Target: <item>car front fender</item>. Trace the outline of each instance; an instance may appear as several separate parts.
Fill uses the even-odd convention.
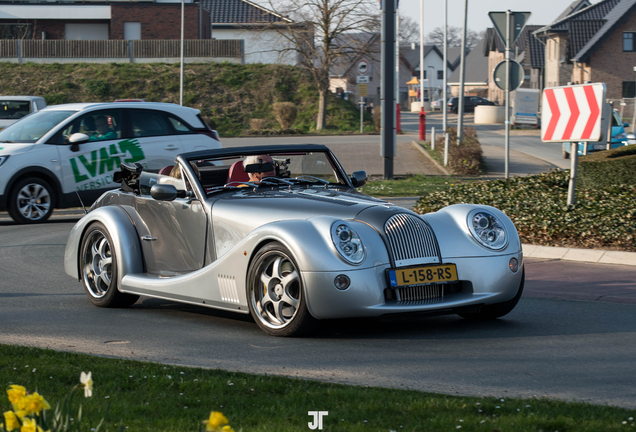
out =
[[[120,286],[123,275],[134,273],[142,273],[144,268],[141,246],[138,234],[128,215],[121,207],[113,206],[99,208],[90,212],[77,222],[69,235],[66,246],[64,260],[64,268],[66,273],[76,279],[81,280],[80,259],[81,247],[85,232],[92,223],[101,222],[107,229],[112,241],[111,247],[116,251],[118,286]]]

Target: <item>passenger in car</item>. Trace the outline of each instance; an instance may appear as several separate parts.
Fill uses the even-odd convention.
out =
[[[276,177],[276,172],[275,167],[272,171],[258,172],[249,172],[248,165],[270,164],[274,168],[274,162],[273,158],[269,155],[263,154],[265,155],[252,155],[245,158],[243,162],[243,166],[245,170],[249,177],[249,181],[254,182],[258,182],[267,177]]]
[[[177,179],[182,179],[182,174],[181,169],[179,165],[175,165],[172,169],[170,173],[170,176]],[[197,166],[194,162],[190,162],[191,165],[195,173],[199,179],[201,178],[199,170]],[[185,178],[186,189],[188,190],[192,190],[192,188],[188,180],[186,179]]]

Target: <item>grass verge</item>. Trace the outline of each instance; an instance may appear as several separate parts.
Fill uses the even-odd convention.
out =
[[[495,431],[617,431],[634,430],[636,411],[623,408],[537,399],[481,398],[439,395],[414,391],[320,383],[313,381],[163,365],[14,346],[0,345],[0,378],[5,385],[18,384],[41,394],[53,407],[77,384],[82,371],[91,371],[94,382],[93,398],[85,399],[76,394],[75,404],[81,403],[84,418],[82,430],[89,431],[100,421],[109,403],[109,410],[101,431],[116,431],[121,426],[128,431],[196,431],[204,428],[201,422],[208,418],[211,410],[223,412],[235,431],[291,431],[308,430],[308,422],[313,421],[307,411],[329,411],[323,419],[324,430],[339,431],[432,431],[453,430],[490,432]],[[1,398],[0,406],[3,412],[11,408],[7,399]]]

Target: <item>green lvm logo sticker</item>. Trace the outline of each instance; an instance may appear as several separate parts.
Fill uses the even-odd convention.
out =
[[[83,185],[76,188],[80,190],[94,189],[106,186],[112,182],[112,172],[120,167],[122,160],[120,155],[128,153],[131,157],[124,159],[123,162],[128,163],[133,163],[143,160],[145,156],[137,139],[129,139],[109,146],[94,150],[90,154],[88,159],[85,154],[70,158],[70,162],[76,183],[80,183],[93,180]]]

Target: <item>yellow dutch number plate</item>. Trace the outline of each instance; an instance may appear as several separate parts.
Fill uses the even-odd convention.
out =
[[[390,285],[395,287],[422,284],[427,284],[447,282],[453,282],[458,280],[457,272],[455,264],[448,264],[444,265],[439,265],[407,268],[388,270]]]

